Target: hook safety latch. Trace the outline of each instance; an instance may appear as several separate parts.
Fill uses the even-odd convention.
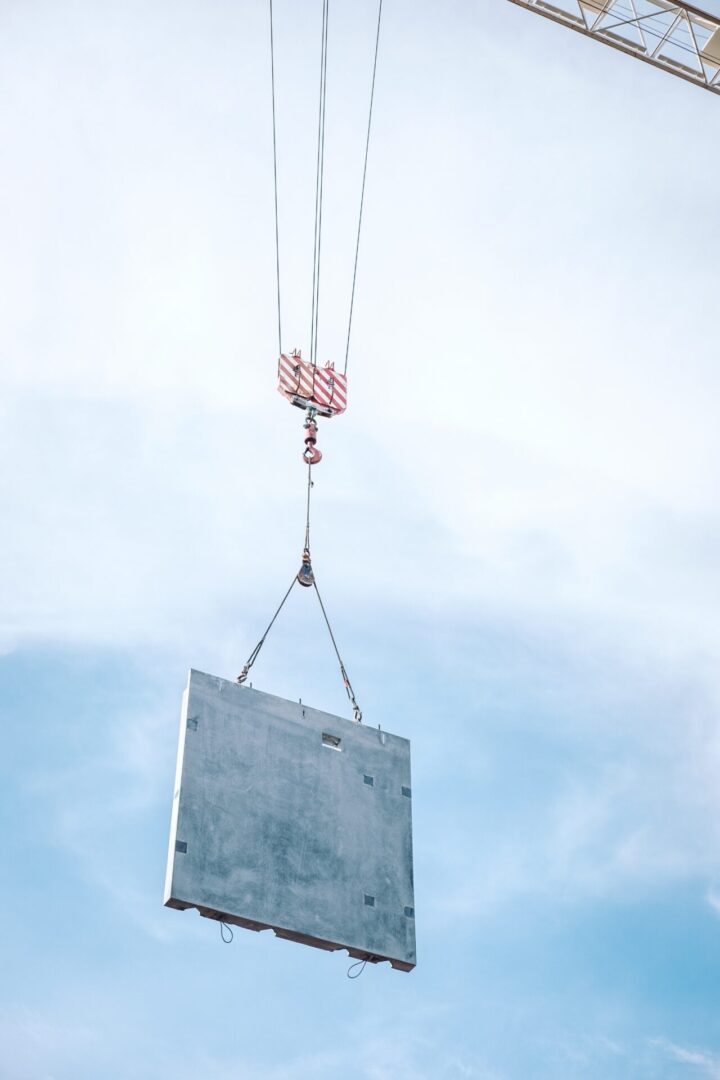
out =
[[[305,444],[305,449],[303,453],[303,460],[310,465],[318,464],[322,458],[322,452],[316,448],[317,436],[317,425],[315,421],[312,417],[308,417],[304,424],[305,434],[304,440]]]

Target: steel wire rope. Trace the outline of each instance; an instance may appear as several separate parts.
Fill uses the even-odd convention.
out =
[[[329,8],[329,0],[323,0],[321,36],[320,80],[319,96],[315,202],[312,294],[311,315],[310,356],[311,364],[315,365],[317,357],[317,336],[318,324],[321,249],[323,182],[324,172],[325,118],[325,111],[327,80],[327,55]]]
[[[312,475],[312,464],[308,463],[307,501],[306,510],[306,518],[305,541],[304,548],[309,551],[310,545],[310,513],[311,491],[313,486]]]
[[[317,337],[318,333],[323,194],[328,42],[329,0],[323,0],[321,36],[320,81],[318,115],[318,140],[317,145],[311,322],[311,337],[310,356],[313,366],[317,360]],[[272,0],[269,0],[273,131],[273,148],[276,248],[279,350],[282,351],[277,170],[273,11]],[[338,662],[343,683],[352,706],[354,721],[362,723],[362,715],[340,653],[325,607],[313,576],[313,584]],[[368,131],[366,143],[360,211],[353,280],[353,299],[355,288],[359,241],[372,114],[382,0],[380,0],[375,50]],[[252,652],[237,681],[242,684],[246,679],[267,637],[299,577],[295,575],[264,633]],[[309,556],[310,540],[310,507],[312,486],[312,463],[308,461],[305,548]]]
[[[322,599],[313,573],[312,584],[318,599],[324,620],[339,664],[342,680],[352,707],[354,721],[362,723],[362,713],[359,707],[345,667]],[[313,485],[312,476],[312,466],[309,462],[308,470],[305,538],[305,550],[309,555],[310,547],[311,499],[311,493]]]
[[[274,614],[263,635],[251,653],[249,658],[237,680],[238,683],[243,683],[246,679],[250,669],[253,665],[270,631],[297,581],[297,575],[295,575],[280,604]]]
[[[376,36],[368,120],[361,191],[355,254],[347,335],[344,372],[346,376],[348,365],[349,349],[353,314],[362,221],[371,130],[379,46],[383,0],[379,0]]]
[[[270,36],[271,77],[272,99],[272,125],[273,147],[274,195],[275,226],[276,264],[277,296],[278,337],[278,355],[282,355],[281,316],[281,296],[280,273],[279,240],[278,187],[277,159],[276,124],[276,105],[275,82],[273,11],[273,0],[269,0]]]
[[[320,174],[319,210],[318,221],[317,272],[315,311],[314,351],[313,364],[317,363],[320,286],[321,260],[321,249],[323,202],[324,169],[325,125],[327,85],[328,33],[329,13],[329,0],[326,0],[326,11],[324,45],[325,49],[324,54],[322,108],[322,150]]]
[[[321,609],[331,640],[340,668],[341,675],[347,694],[352,706],[354,720],[360,724],[362,721],[362,713],[357,703],[354,692],[341,657],[333,631],[323,602],[317,586],[317,582],[313,580],[313,586],[315,590]]]

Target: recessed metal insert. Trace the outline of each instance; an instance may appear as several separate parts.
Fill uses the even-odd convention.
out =
[[[341,749],[341,737],[329,733],[322,733],[322,745],[340,751]]]

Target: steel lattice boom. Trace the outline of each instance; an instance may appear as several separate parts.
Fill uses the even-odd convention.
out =
[[[670,0],[541,0],[511,0],[517,4],[608,45],[720,95],[720,19],[687,3],[676,3]]]

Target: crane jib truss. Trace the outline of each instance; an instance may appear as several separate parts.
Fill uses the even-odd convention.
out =
[[[670,0],[551,0],[510,0],[516,4],[643,61],[720,95],[720,19],[687,3]]]

